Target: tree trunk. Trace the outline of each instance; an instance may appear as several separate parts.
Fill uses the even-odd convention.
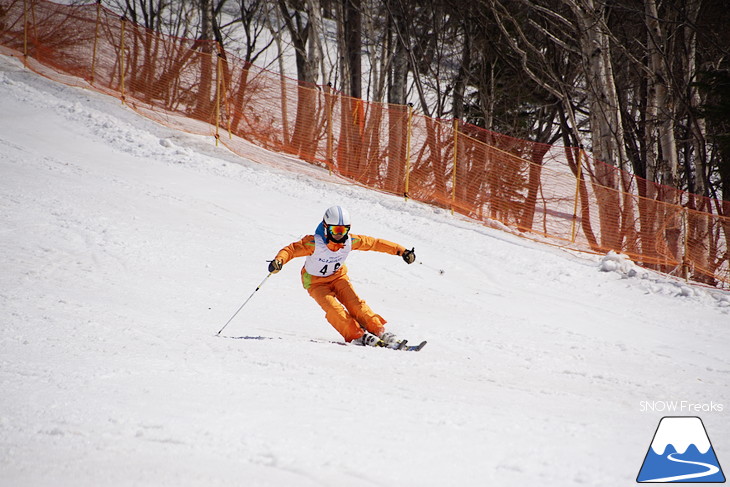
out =
[[[601,231],[601,244],[604,249],[612,249],[617,251],[621,250],[620,225],[620,200],[615,173],[608,165],[623,167],[625,159],[625,143],[620,109],[614,76],[609,43],[609,34],[605,17],[606,5],[597,6],[594,0],[565,0],[576,17],[582,53],[590,110],[589,114],[594,158],[600,161],[595,165],[594,186],[598,203]]]
[[[347,65],[349,68],[348,76],[349,82],[349,95],[354,98],[362,98],[361,58],[362,48],[362,31],[361,8],[361,0],[343,0],[344,6],[344,27],[346,55],[348,61]]]
[[[659,23],[659,16],[655,0],[645,0],[646,18],[648,33],[648,40],[647,47],[649,63],[649,92],[653,91],[654,111],[657,118],[653,122],[658,133],[658,140],[662,155],[657,160],[657,172],[658,182],[675,188],[677,184],[678,168],[678,157],[674,132],[675,106],[669,91],[670,73],[665,61],[667,55],[666,48],[666,39]]]
[[[292,38],[292,42],[294,46],[298,80],[296,121],[291,141],[293,151],[303,159],[312,162],[316,151],[317,142],[314,137],[317,125],[316,121],[317,107],[317,88],[315,84],[317,79],[317,70],[322,58],[321,35],[322,22],[319,0],[305,0],[303,5],[300,3],[295,6],[306,9],[306,23],[299,9],[290,14],[287,0],[279,0],[279,4],[284,20]]]
[[[405,174],[408,133],[407,89],[408,59],[406,49],[400,39],[398,32],[403,30],[403,24],[404,20],[398,5],[394,5],[390,11],[392,14],[388,18],[387,44],[391,47],[392,59],[388,77],[388,119],[389,129],[388,150],[389,162],[393,168],[392,174],[396,180],[405,183]]]
[[[201,29],[200,40],[203,41],[201,45],[200,66],[200,81],[195,112],[198,119],[209,122],[215,122],[210,120],[212,111],[211,92],[214,62],[212,58],[213,54],[211,39],[212,39],[212,9],[211,0],[199,0],[201,19]]]
[[[655,0],[645,0],[645,12],[648,35],[647,47],[649,64],[649,92],[655,91],[653,98],[656,108],[656,117],[655,126],[658,133],[657,139],[659,143],[660,155],[657,159],[656,175],[659,183],[672,188],[661,201],[673,204],[679,204],[676,190],[678,183],[678,156],[674,130],[676,110],[673,98],[670,93],[669,86],[670,74],[666,61],[668,54],[666,47],[667,40],[659,22],[659,16]],[[680,249],[680,237],[681,227],[679,219],[679,212],[669,209],[671,213],[663,223],[667,245],[672,256],[681,262]]]
[[[457,74],[454,81],[453,102],[453,117],[457,119],[463,119],[464,115],[464,98],[468,74],[470,70],[472,45],[470,41],[471,37],[465,24],[464,27],[464,34],[461,60]]]

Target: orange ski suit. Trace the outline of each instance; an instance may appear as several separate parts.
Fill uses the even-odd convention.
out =
[[[306,267],[302,267],[301,276],[303,286],[322,308],[329,323],[349,342],[362,336],[366,330],[378,336],[383,333],[386,320],[372,310],[355,292],[347,275],[347,266],[337,264],[335,272],[325,277],[311,274]],[[406,249],[402,246],[386,240],[367,236],[351,234],[347,237],[351,240],[351,250],[375,251],[401,256]],[[292,243],[279,251],[275,258],[284,264],[297,257],[311,256],[315,251],[315,235],[307,235],[300,240]],[[335,253],[346,247],[344,243],[327,242],[326,247]]]

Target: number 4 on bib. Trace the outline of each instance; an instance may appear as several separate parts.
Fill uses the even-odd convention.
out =
[[[328,276],[328,272],[329,264],[325,264],[323,268],[318,272],[324,276]],[[335,273],[340,268],[341,264],[339,263],[335,263],[333,269],[331,273]]]

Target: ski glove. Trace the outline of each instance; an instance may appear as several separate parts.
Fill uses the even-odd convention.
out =
[[[408,264],[412,264],[415,260],[416,256],[415,255],[414,248],[410,250],[405,250],[402,255],[403,260]]]
[[[280,261],[275,259],[269,262],[268,271],[271,273],[277,273],[282,269],[283,263]]]

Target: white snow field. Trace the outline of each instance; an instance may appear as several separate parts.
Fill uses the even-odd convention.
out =
[[[730,465],[730,294],[634,268],[619,255],[597,256],[573,253],[470,222],[440,209],[367,190],[282,155],[271,165],[255,164],[215,147],[213,138],[181,134],[148,121],[110,97],[53,83],[24,69],[16,59],[0,56],[0,486],[633,486],[661,416],[701,416],[721,465]],[[354,251],[347,264],[359,295],[389,321],[388,329],[412,341],[429,340],[419,354],[338,344],[339,337],[299,282],[302,259],[291,262],[254,292],[267,275],[267,262],[283,246],[313,231],[326,208],[338,203],[353,214],[353,231],[416,247],[417,262],[409,266],[396,256]],[[219,337],[215,334],[250,295],[251,299]]]

